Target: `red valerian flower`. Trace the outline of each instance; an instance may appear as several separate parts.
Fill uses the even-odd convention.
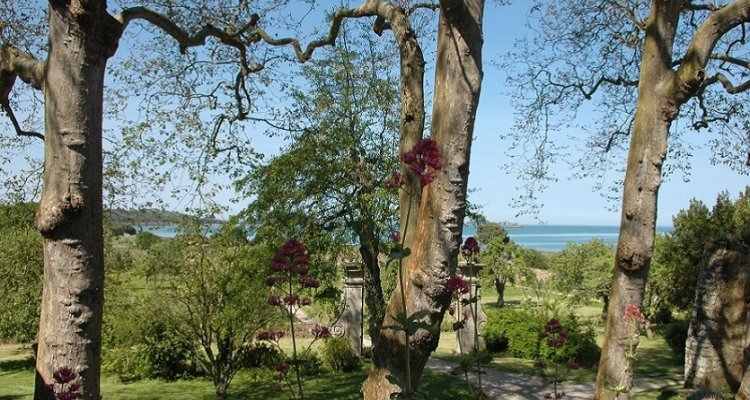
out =
[[[480,250],[480,246],[476,239],[472,236],[468,237],[467,238],[462,246],[462,250],[467,251],[473,254],[478,253]]]
[[[551,318],[545,325],[543,331],[539,335],[540,338],[544,339],[549,347],[556,348],[560,348],[565,344],[568,333],[561,323],[555,318]]]
[[[446,284],[446,288],[452,295],[453,299],[458,299],[463,294],[469,293],[470,290],[468,282],[460,276],[453,276],[448,279]]]
[[[410,150],[402,155],[401,160],[410,167],[415,174],[420,176],[420,179],[423,186],[431,183],[436,178],[438,171],[442,169],[440,152],[435,141],[431,139],[422,139]]]
[[[53,377],[56,382],[62,384],[68,383],[75,379],[77,375],[73,369],[69,367],[62,367],[53,373]]]
[[[317,325],[315,325],[310,331],[312,335],[315,339],[323,339],[330,338],[332,335],[329,328],[325,326]]]
[[[567,368],[571,370],[576,370],[580,369],[580,365],[576,362],[574,361],[572,361],[568,363]]]
[[[281,300],[279,296],[273,295],[268,298],[268,304],[273,306],[277,306],[281,305]]]
[[[285,304],[290,306],[299,303],[300,299],[299,295],[295,294],[285,296],[283,300]]]
[[[547,365],[543,360],[536,360],[533,365],[534,368],[543,369],[544,369],[548,366]]]
[[[645,318],[640,309],[637,305],[631,303],[626,306],[625,311],[623,318],[624,321],[631,321],[639,325],[645,323]]]
[[[303,286],[303,287],[312,288],[319,288],[320,284],[319,281],[313,278],[304,278],[301,282]]]
[[[276,367],[276,371],[280,372],[280,373],[285,375],[288,374],[291,368],[291,367],[289,364],[285,363],[278,363]]]
[[[397,171],[393,171],[391,176],[389,180],[385,183],[386,188],[390,189],[394,189],[398,188],[402,186],[406,183],[406,177],[401,174],[401,173]]]
[[[400,243],[401,241],[401,237],[399,232],[398,231],[394,231],[390,233],[390,238],[393,243]]]

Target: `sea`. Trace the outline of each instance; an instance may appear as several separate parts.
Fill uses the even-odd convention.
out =
[[[599,239],[608,244],[616,244],[619,236],[619,226],[585,225],[526,225],[506,227],[509,237],[516,243],[524,247],[534,249],[543,252],[560,252],[568,242],[579,244],[588,242],[595,239]],[[464,224],[464,237],[476,235],[476,227],[472,224]],[[657,232],[664,233],[672,231],[672,227],[657,227]]]
[[[585,225],[543,225],[526,225],[505,227],[512,240],[523,247],[534,249],[543,252],[560,252],[568,242],[580,244],[588,242],[595,239],[599,239],[608,244],[616,244],[619,234],[619,226]],[[168,225],[141,225],[136,227],[138,231],[146,231],[162,237],[173,237],[180,233],[179,227]],[[463,238],[476,235],[476,226],[468,222],[464,227]],[[205,228],[207,234],[217,232],[221,225],[211,225]],[[657,232],[663,233],[672,231],[672,227],[657,227]]]

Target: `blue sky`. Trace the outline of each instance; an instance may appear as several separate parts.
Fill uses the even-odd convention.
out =
[[[531,216],[515,217],[518,212],[509,205],[518,192],[515,188],[520,186],[513,171],[502,170],[501,166],[509,161],[503,152],[508,145],[499,138],[500,132],[508,132],[513,122],[513,113],[503,92],[507,91],[504,73],[485,62],[485,75],[475,129],[475,141],[472,147],[469,186],[478,190],[470,194],[471,201],[482,206],[485,214],[491,220],[506,220],[532,224],[542,221],[551,224],[575,224],[618,225],[620,219],[619,202],[612,202],[594,190],[595,180],[568,180],[567,166],[558,166],[553,169],[560,179],[549,184],[549,188],[537,197],[544,206],[537,219]],[[695,198],[711,206],[720,192],[726,190],[734,197],[750,183],[750,177],[741,175],[724,165],[710,165],[708,151],[700,144],[706,142],[706,136],[687,131],[684,137],[697,146],[690,160],[691,168],[689,182],[685,182],[683,174],[678,172],[667,178],[662,184],[659,196],[657,224],[661,226],[671,225],[671,217],[679,211],[687,207],[690,199]],[[499,7],[488,4],[485,15],[485,45],[483,53],[485,61],[493,60],[513,46],[514,40],[527,32],[524,23],[528,1],[516,1],[514,5]]]
[[[589,179],[581,180],[570,180],[564,163],[553,168],[560,180],[549,184],[549,188],[538,195],[539,202],[544,205],[537,219],[529,215],[516,216],[520,210],[512,208],[510,204],[519,193],[517,188],[520,184],[515,177],[515,171],[504,170],[500,167],[508,162],[505,151],[509,144],[500,140],[500,134],[509,131],[513,123],[514,113],[507,100],[505,73],[492,65],[491,61],[499,59],[499,55],[511,49],[516,38],[528,33],[524,25],[528,1],[518,0],[511,6],[497,6],[490,0],[485,11],[485,45],[484,49],[485,71],[482,94],[475,127],[475,140],[472,147],[470,179],[469,185],[473,190],[469,197],[472,202],[481,206],[486,216],[492,221],[514,221],[526,224],[535,224],[541,221],[551,224],[596,225],[617,225],[620,219],[619,202],[612,202],[594,190],[595,182]],[[707,151],[701,148],[700,140],[706,141],[706,137],[690,132],[685,135],[696,143],[697,148],[691,159],[692,169],[689,182],[684,182],[681,172],[669,177],[660,189],[658,226],[671,225],[671,217],[679,210],[687,207],[689,199],[696,198],[711,206],[719,192],[727,190],[734,196],[750,183],[750,178],[739,174],[722,165],[711,165]],[[259,132],[252,140],[260,152],[276,153],[283,143],[268,139]],[[430,68],[425,76],[428,83],[432,81],[433,72]],[[425,53],[432,54],[431,44],[425,43]],[[232,206],[233,211],[240,209],[244,204]],[[232,193],[225,193],[227,203]],[[120,55],[127,50],[121,48]]]

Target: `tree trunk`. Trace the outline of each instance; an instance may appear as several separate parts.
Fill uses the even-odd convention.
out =
[[[671,122],[676,115],[676,107],[673,103],[671,53],[681,1],[654,1],[647,25],[640,76],[637,107],[632,134],[624,185],[620,232],[615,260],[615,270],[606,322],[605,336],[597,375],[595,399],[616,399],[616,392],[610,388],[618,385],[625,390],[617,399],[630,399],[629,391],[633,383],[633,366],[626,356],[632,338],[635,348],[638,344],[638,337],[627,333],[630,324],[623,319],[625,309],[630,303],[642,307],[646,281],[652,255],[655,233],[657,195],[661,180],[661,168],[667,149],[667,139]]]
[[[53,400],[55,391],[63,390],[62,385],[54,380],[53,373],[63,368],[70,368],[75,374],[74,382],[79,383],[81,399],[100,400],[100,365],[103,292],[102,175],[102,112],[104,77],[106,60],[114,52],[119,31],[107,13],[105,2],[50,2],[49,13],[50,41],[44,87],[45,107],[45,165],[44,188],[36,220],[37,227],[44,237],[44,279],[36,365],[35,400]]]
[[[379,242],[372,228],[372,225],[360,224],[358,235],[360,240],[359,251],[364,264],[364,276],[365,302],[369,312],[368,323],[368,335],[370,336],[373,348],[377,347],[377,341],[385,313],[385,301],[382,289],[380,270],[380,264],[378,259],[379,249]]]
[[[502,278],[495,277],[494,280],[494,284],[497,294],[497,303],[496,303],[498,307],[503,307],[504,305],[504,293],[506,285],[506,279]]]
[[[714,245],[707,248],[698,281],[692,318],[686,344],[685,371],[685,386],[689,388],[708,388],[724,392],[737,392],[747,368],[746,355],[750,349],[748,345],[748,318],[747,301],[750,297],[750,260],[747,247],[736,245],[722,247]]]
[[[434,328],[432,332],[421,329],[410,337],[410,374],[412,387],[417,387],[424,367],[431,352],[436,348],[439,337],[439,327],[451,297],[445,288],[445,282],[456,270],[465,210],[470,148],[482,77],[481,62],[483,0],[472,1],[441,1],[441,11],[436,62],[435,96],[431,136],[437,143],[442,155],[442,170],[435,181],[423,189],[415,226],[410,227],[414,232],[411,255],[405,259],[406,314],[410,315],[419,310],[426,310],[430,313],[424,320]],[[407,382],[405,340],[403,332],[384,328],[380,333],[379,345],[374,352],[372,369],[361,390],[366,400],[385,400],[400,389],[388,381],[387,376],[391,375],[402,382]],[[398,286],[388,305],[384,325],[395,324],[392,316],[404,311]]]

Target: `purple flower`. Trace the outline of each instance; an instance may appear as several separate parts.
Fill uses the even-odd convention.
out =
[[[385,183],[386,188],[391,189],[395,189],[400,187],[406,183],[406,178],[401,173],[397,171],[393,171],[391,176],[389,180]]]
[[[560,348],[565,344],[568,333],[561,323],[555,318],[551,318],[545,325],[543,331],[538,335],[542,339],[546,339],[547,346],[554,348]]]
[[[302,285],[303,287],[312,288],[318,288],[321,286],[320,285],[319,281],[313,278],[304,278],[302,281]]]
[[[626,306],[625,311],[623,318],[624,321],[631,321],[639,325],[643,324],[645,322],[645,318],[640,309],[637,305],[631,303]]]
[[[291,368],[291,367],[289,364],[285,363],[278,363],[276,367],[276,371],[277,371],[284,375],[288,374]]]
[[[548,366],[547,365],[543,360],[536,360],[533,365],[534,368],[543,369],[544,369]]]
[[[479,243],[477,241],[474,237],[467,237],[464,243],[461,247],[461,252],[464,257],[467,261],[471,261],[473,257],[479,253],[480,249]]]
[[[437,174],[441,169],[441,157],[440,152],[435,141],[431,139],[422,139],[410,150],[402,155],[401,160],[410,167],[415,174],[420,176],[420,179],[423,186],[430,184],[436,178]]]
[[[53,377],[56,382],[62,384],[68,383],[75,379],[77,375],[73,369],[69,367],[62,367],[53,373]]]
[[[273,295],[268,298],[268,304],[273,306],[277,306],[281,305],[281,301],[279,296]]]
[[[319,325],[315,325],[310,331],[312,335],[315,339],[322,339],[329,338],[331,337],[331,333],[329,328],[324,326]]]
[[[446,284],[446,288],[452,295],[453,299],[458,299],[463,294],[469,293],[470,289],[467,281],[461,277],[457,276],[453,276],[448,279]]]
[[[299,295],[295,294],[285,296],[283,300],[285,304],[291,306],[299,303],[300,299]]]

